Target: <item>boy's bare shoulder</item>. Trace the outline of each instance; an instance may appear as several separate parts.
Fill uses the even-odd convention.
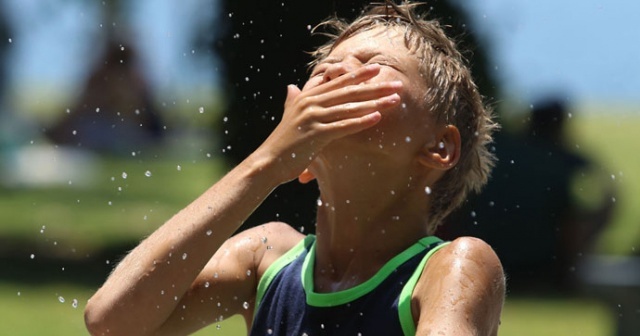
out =
[[[481,239],[470,237],[461,237],[452,242],[433,255],[426,266],[414,292],[417,306],[413,316],[418,316],[418,326],[423,328],[427,325],[434,327],[445,324],[458,323],[462,332],[477,332],[484,335],[496,334],[505,294],[505,276],[499,259],[491,247]]]
[[[246,230],[231,238],[228,242],[234,245],[235,250],[241,253],[244,251],[250,251],[259,274],[261,275],[273,262],[292,248],[304,238],[305,236],[285,222],[270,222]]]
[[[453,271],[462,267],[466,267],[481,266],[475,271],[480,271],[488,275],[497,271],[502,275],[502,266],[494,250],[485,242],[479,238],[471,237],[461,237],[456,239],[446,246],[438,253],[433,256],[434,260],[441,259],[441,263],[449,264]]]
[[[487,291],[493,291],[497,285],[501,289],[504,285],[504,275],[501,263],[498,257],[494,251],[487,243],[480,239],[472,237],[461,237],[456,239],[433,255],[425,267],[420,282],[426,284],[442,281],[446,283],[450,289],[464,289],[475,292]]]

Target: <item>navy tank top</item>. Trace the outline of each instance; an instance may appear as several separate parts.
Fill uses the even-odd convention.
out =
[[[416,284],[429,257],[446,243],[435,237],[425,237],[386,263],[372,278],[361,284],[346,290],[330,293],[315,293],[313,285],[313,273],[315,257],[315,236],[310,235],[273,263],[267,270],[259,282],[253,324],[250,331],[250,336],[265,335],[292,336],[340,335],[366,336],[373,335],[415,335],[415,325],[411,311],[411,295]]]

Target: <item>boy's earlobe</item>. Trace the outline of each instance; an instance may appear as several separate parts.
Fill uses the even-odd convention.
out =
[[[461,146],[461,139],[459,131],[454,125],[447,125],[437,134],[434,140],[424,145],[418,159],[420,163],[427,167],[442,170],[447,170],[455,166],[460,158]]]
[[[298,181],[303,184],[305,184],[314,180],[315,178],[314,174],[310,172],[310,171],[307,167],[298,177]]]

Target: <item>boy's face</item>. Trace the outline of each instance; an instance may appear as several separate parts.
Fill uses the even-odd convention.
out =
[[[396,107],[380,111],[383,117],[380,123],[373,128],[352,136],[361,142],[374,143],[376,148],[387,150],[395,156],[399,155],[398,147],[408,147],[416,149],[429,140],[433,130],[429,131],[433,124],[432,119],[425,106],[424,99],[427,88],[427,84],[421,74],[419,60],[415,53],[409,51],[405,45],[404,31],[395,27],[379,27],[359,33],[343,41],[335,47],[331,53],[315,67],[308,81],[304,86],[303,91],[349,73],[367,64],[376,63],[382,66],[379,74],[366,82],[371,83],[402,80],[401,104]]]

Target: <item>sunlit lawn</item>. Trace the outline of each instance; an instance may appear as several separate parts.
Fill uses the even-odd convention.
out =
[[[81,259],[101,249],[122,241],[135,242],[150,232],[210,185],[225,169],[217,160],[209,158],[194,160],[143,158],[136,157],[127,159],[107,159],[101,162],[95,185],[84,189],[66,185],[54,188],[2,190],[0,194],[0,239],[3,243],[0,250],[24,261],[25,265],[39,261],[48,254],[54,254],[62,258]],[[574,140],[580,149],[600,160],[616,177],[618,207],[612,228],[606,234],[600,245],[600,250],[628,254],[639,241],[640,208],[634,205],[640,201],[640,179],[634,173],[640,171],[640,160],[634,149],[640,141],[640,118],[626,116],[622,118],[587,117],[575,118],[573,130],[578,137]],[[37,274],[27,283],[3,280],[15,270],[3,266],[0,270],[0,335],[85,335],[81,314],[85,303],[98,284],[80,283],[70,275],[65,281],[47,281],[47,274]],[[509,297],[503,314],[501,335],[583,335],[603,336],[612,334],[613,318],[605,308],[597,302],[580,299],[563,299],[541,296],[536,298],[526,297]],[[232,321],[219,327],[215,325],[198,334],[203,335],[237,335],[245,329],[240,323]],[[57,279],[64,278],[67,271],[59,269]],[[115,260],[105,260],[105,267],[111,267]],[[73,306],[74,298],[79,303],[77,308]],[[152,176],[144,175],[148,170]]]

